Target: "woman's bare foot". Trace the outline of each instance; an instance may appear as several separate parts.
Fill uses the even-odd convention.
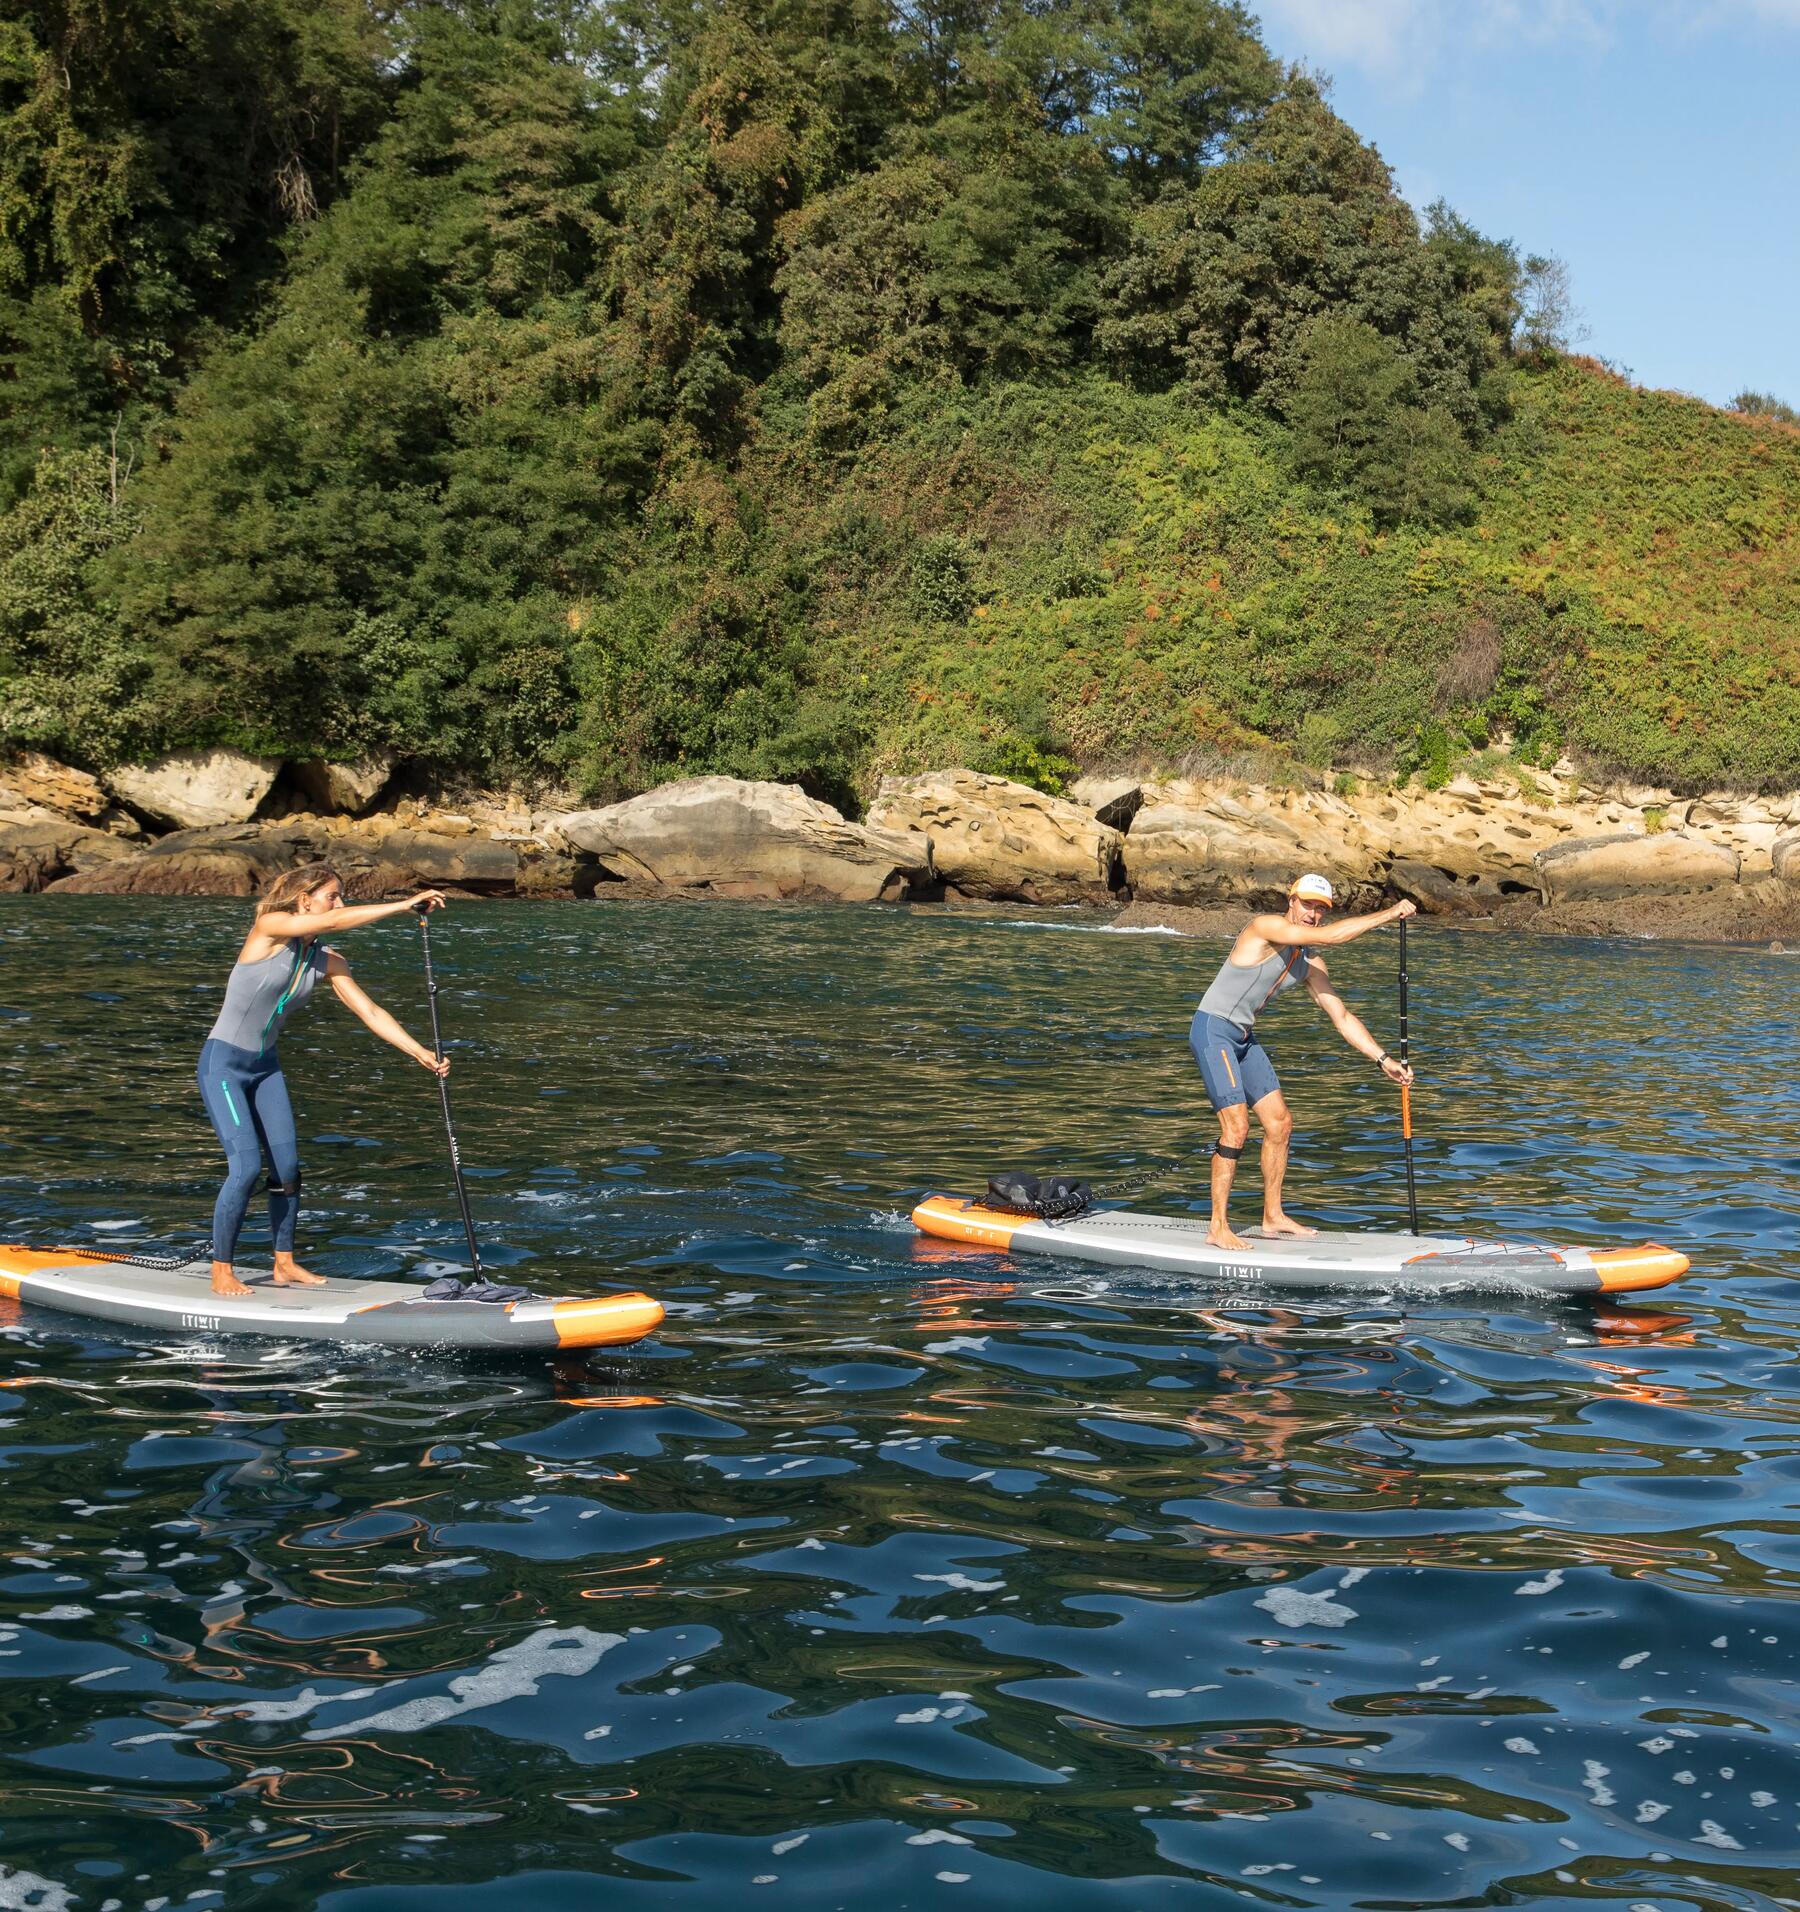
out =
[[[1314,1237],[1318,1231],[1314,1228],[1297,1222],[1279,1210],[1274,1216],[1265,1215],[1262,1226],[1264,1234],[1271,1236]]]
[[[273,1280],[276,1286],[296,1285],[301,1286],[324,1285],[326,1278],[301,1268],[290,1255],[278,1254],[274,1257]]]
[[[1228,1226],[1220,1224],[1209,1228],[1206,1238],[1209,1245],[1229,1250],[1249,1252],[1251,1245]]]
[[[246,1298],[252,1294],[251,1289],[238,1280],[230,1263],[214,1261],[211,1266],[211,1288],[216,1295],[226,1298]]]

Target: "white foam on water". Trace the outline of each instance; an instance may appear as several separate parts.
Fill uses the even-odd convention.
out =
[[[70,1912],[76,1902],[73,1892],[59,1883],[23,1869],[0,1865],[0,1907],[7,1912]]]
[[[1296,1628],[1312,1626],[1340,1627],[1359,1616],[1356,1610],[1333,1600],[1330,1594],[1308,1594],[1289,1587],[1271,1587],[1255,1602],[1256,1606],[1270,1613],[1280,1625]]]
[[[623,1641],[624,1635],[599,1633],[586,1627],[543,1628],[496,1653],[484,1666],[451,1680],[449,1694],[428,1694],[343,1723],[310,1729],[304,1736],[310,1740],[325,1740],[371,1731],[404,1733],[423,1730],[468,1713],[536,1694],[544,1677],[580,1677],[591,1671],[605,1653]]]
[[[1167,936],[1180,937],[1184,932],[1162,926],[1124,926],[1018,919],[1005,919],[995,926],[1003,928],[1090,934]]]
[[[308,1685],[295,1699],[287,1700],[246,1701],[215,1709],[214,1718],[236,1718],[273,1723],[289,1722],[301,1718],[325,1705],[362,1700],[378,1693],[381,1688],[368,1686],[323,1695]]]

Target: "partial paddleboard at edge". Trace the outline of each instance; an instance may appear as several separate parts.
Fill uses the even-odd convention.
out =
[[[564,1350],[631,1344],[652,1332],[664,1318],[663,1305],[641,1293],[559,1298],[532,1296],[510,1303],[426,1299],[417,1285],[377,1280],[329,1279],[319,1287],[276,1286],[268,1272],[240,1274],[253,1293],[243,1300],[217,1297],[210,1288],[210,1263],[202,1259],[167,1268],[136,1265],[95,1251],[0,1246],[0,1295],[89,1318],[143,1328],[212,1335],[237,1333],[362,1345],[537,1350]]]
[[[1138,1214],[1122,1210],[1095,1210],[1066,1221],[1048,1222],[986,1206],[979,1201],[939,1194],[928,1197],[913,1210],[914,1227],[935,1238],[1013,1254],[1037,1254],[1207,1277],[1273,1289],[1440,1288],[1498,1287],[1576,1296],[1626,1293],[1666,1286],[1688,1270],[1688,1257],[1659,1244],[1595,1249],[1442,1235],[1329,1232],[1301,1238],[1263,1236],[1255,1229],[1239,1230],[1249,1245],[1245,1252],[1216,1248],[1205,1241],[1207,1222],[1203,1217]]]

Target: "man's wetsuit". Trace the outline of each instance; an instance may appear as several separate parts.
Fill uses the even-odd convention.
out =
[[[1190,1041],[1214,1110],[1236,1105],[1255,1105],[1280,1087],[1271,1061],[1253,1032],[1256,1016],[1277,995],[1304,982],[1311,965],[1310,953],[1302,947],[1278,948],[1256,965],[1235,966],[1228,957],[1201,1000],[1190,1026]]]
[[[310,996],[334,952],[309,939],[280,949],[262,961],[236,963],[229,978],[224,1003],[200,1054],[197,1078],[203,1101],[227,1155],[228,1172],[215,1203],[211,1255],[219,1262],[233,1262],[237,1240],[262,1160],[269,1165],[269,1214],[275,1250],[292,1253],[300,1182],[296,1129],[275,1044],[284,1019]]]

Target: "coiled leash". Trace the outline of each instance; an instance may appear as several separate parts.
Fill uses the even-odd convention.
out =
[[[1025,1172],[1008,1172],[990,1178],[984,1205],[1010,1213],[1024,1214],[1046,1222],[1070,1220],[1085,1212],[1092,1206],[1093,1198],[1085,1183],[1076,1178],[1061,1176],[1040,1177]]]

